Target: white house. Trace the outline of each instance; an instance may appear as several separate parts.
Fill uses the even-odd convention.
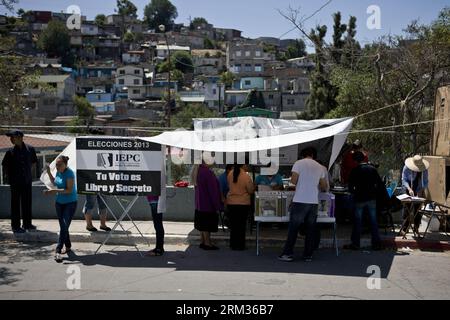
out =
[[[168,48],[166,44],[162,45],[157,45],[156,49],[157,53],[157,59],[163,60],[167,58],[168,56]],[[190,52],[190,48],[191,47],[187,46],[169,45],[170,54],[172,55],[174,53],[178,51]]]
[[[137,64],[144,61],[144,57],[145,51],[143,50],[139,51],[128,51],[127,53],[123,53],[122,56],[122,62],[125,64]]]
[[[130,65],[119,68],[118,68],[116,72],[116,87],[121,88],[131,86],[139,86],[144,84],[144,70],[143,68]]]
[[[40,75],[37,83],[42,84],[36,88],[29,88],[24,91],[30,95],[35,96],[41,95],[45,91],[50,91],[48,90],[42,90],[50,88],[52,95],[60,99],[64,99],[68,100],[72,99],[72,96],[75,95],[76,87],[75,80],[69,75]]]

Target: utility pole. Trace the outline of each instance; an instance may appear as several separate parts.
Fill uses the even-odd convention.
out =
[[[160,31],[164,33],[164,35],[168,52],[168,100],[166,104],[166,126],[169,127],[171,126],[171,75],[171,58],[170,49],[166,32],[165,33],[166,29],[164,25],[160,25],[159,27]]]

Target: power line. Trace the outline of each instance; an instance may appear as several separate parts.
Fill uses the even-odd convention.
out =
[[[300,24],[300,25],[302,24],[311,18],[319,12],[333,1],[334,0],[330,0],[328,1],[313,13],[309,16],[301,21]],[[293,27],[292,29],[284,33],[280,36],[277,38],[281,38],[287,34],[297,29],[297,27]]]

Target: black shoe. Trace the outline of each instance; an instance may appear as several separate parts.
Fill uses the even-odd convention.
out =
[[[24,229],[28,231],[32,231],[37,229],[37,227],[33,225],[29,225],[31,226],[23,226],[23,230]]]
[[[92,232],[97,232],[98,230],[94,227],[86,227],[86,230]]]
[[[20,228],[15,228],[13,229],[13,233],[17,234],[21,234],[26,232],[25,229],[18,227]]]
[[[376,244],[378,245],[373,245],[372,248],[373,251],[381,251],[385,249],[385,247],[381,244]]]
[[[203,245],[203,249],[206,250],[219,250],[219,247],[218,247],[214,245],[209,246],[207,245]]]
[[[100,229],[106,231],[106,232],[110,232],[111,230],[112,229],[106,226],[105,227],[101,226],[100,225]]]
[[[54,257],[55,261],[58,263],[62,263],[63,261],[62,257],[60,253],[56,253]]]
[[[348,250],[356,250],[354,251],[360,250],[360,247],[353,244],[348,244],[350,245],[345,245],[344,244],[343,249]]]

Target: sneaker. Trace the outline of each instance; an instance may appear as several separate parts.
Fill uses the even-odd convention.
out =
[[[112,229],[106,226],[100,226],[100,229],[106,232],[110,232],[111,230]]]
[[[312,262],[312,256],[305,256],[307,257],[303,257],[303,260],[306,262]]]
[[[86,230],[92,232],[97,232],[98,230],[94,227],[86,227]]]
[[[13,233],[17,234],[21,234],[26,232],[25,229],[18,227],[20,228],[17,228],[13,229]]]
[[[23,230],[24,229],[28,231],[33,231],[37,229],[37,227],[33,225],[29,225],[31,226],[23,226]]]
[[[60,253],[56,253],[54,257],[55,261],[58,263],[62,263],[63,261],[62,257]]]
[[[292,255],[280,255],[279,257],[278,255],[278,260],[286,262],[292,262],[294,260]]]

